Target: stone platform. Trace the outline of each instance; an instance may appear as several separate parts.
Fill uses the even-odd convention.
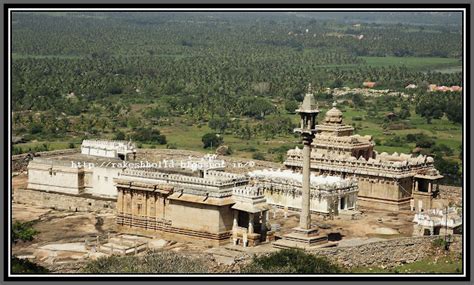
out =
[[[298,248],[306,250],[309,250],[317,248],[335,246],[337,243],[328,243],[328,236],[323,234],[318,234],[318,229],[314,228],[310,229],[294,228],[292,232],[283,236],[282,238],[272,243],[273,247],[280,248]]]

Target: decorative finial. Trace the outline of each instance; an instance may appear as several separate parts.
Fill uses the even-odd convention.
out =
[[[333,107],[336,107],[337,105],[336,101],[335,100],[332,104]]]
[[[312,92],[312,87],[310,82],[308,85],[308,94],[311,94]]]

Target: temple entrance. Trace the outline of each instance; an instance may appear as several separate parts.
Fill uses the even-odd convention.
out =
[[[238,212],[238,226],[241,227],[248,228],[249,222],[249,214],[247,212],[239,211]]]
[[[242,211],[240,210],[234,210],[234,218],[232,232],[232,239],[234,245],[241,245],[245,247],[250,246],[255,246],[260,243],[266,240],[267,233],[267,229],[265,225],[267,218],[267,211],[257,212],[255,213]]]
[[[343,196],[340,200],[340,208],[341,210],[345,209],[345,199]]]

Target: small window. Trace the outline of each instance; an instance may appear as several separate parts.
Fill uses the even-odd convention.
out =
[[[137,211],[139,215],[141,215],[142,205],[141,204],[137,204]]]
[[[98,175],[97,175],[97,180],[101,181],[100,180],[100,176]]]
[[[104,177],[105,182],[108,182],[108,177]]]

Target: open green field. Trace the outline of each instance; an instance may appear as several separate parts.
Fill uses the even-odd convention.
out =
[[[399,67],[403,66],[414,71],[429,72],[451,73],[462,72],[462,63],[460,60],[453,58],[429,57],[400,57],[388,56],[384,57],[362,56],[358,58],[365,60],[365,63],[359,64],[331,64],[319,65],[320,68],[329,68],[350,69],[359,68],[363,66],[368,66],[376,68],[381,67],[395,66]]]
[[[462,62],[457,59],[451,58],[429,57],[389,57],[359,57],[366,61],[366,64],[375,67],[398,66],[405,66],[410,69],[420,70],[424,70],[438,68],[448,68],[461,67]]]
[[[15,53],[11,53],[11,57],[13,60],[18,59],[34,58],[35,59],[78,59],[82,58],[82,56],[74,55],[31,55]]]

